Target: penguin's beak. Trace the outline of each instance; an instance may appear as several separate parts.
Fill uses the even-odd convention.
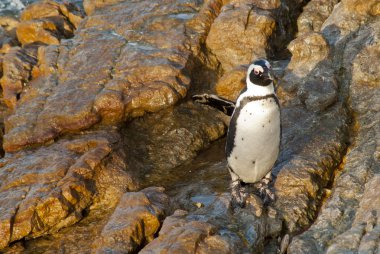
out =
[[[264,76],[265,78],[266,79],[273,81],[274,80],[274,76],[271,70],[270,69],[267,73],[266,72]]]

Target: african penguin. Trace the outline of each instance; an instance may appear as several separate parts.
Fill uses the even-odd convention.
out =
[[[280,111],[279,101],[275,93],[270,63],[266,60],[257,60],[250,65],[247,72],[246,83],[247,85],[246,90],[241,93],[237,100],[235,108],[232,115],[227,135],[226,147],[225,147],[229,172],[230,172],[232,180],[231,186],[233,203],[244,206],[246,195],[242,186],[247,183],[256,183],[263,179],[271,170],[278,157],[281,136]]]

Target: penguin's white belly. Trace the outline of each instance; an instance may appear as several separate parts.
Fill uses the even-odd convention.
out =
[[[280,110],[273,97],[260,100],[248,102],[241,110],[236,121],[234,146],[228,159],[228,163],[231,169],[238,175],[240,180],[247,183],[253,183],[262,179],[272,168],[278,156],[280,140]]]

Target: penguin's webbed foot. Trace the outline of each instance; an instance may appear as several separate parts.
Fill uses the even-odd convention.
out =
[[[259,183],[258,182],[256,186],[259,193],[260,198],[262,199],[264,204],[267,204],[275,200],[275,195],[269,187],[269,183],[271,182],[271,178],[265,177]]]
[[[237,181],[233,181],[231,184],[231,198],[232,198],[231,202],[233,207],[239,207],[243,208],[245,205],[248,194],[247,195],[246,190],[244,186],[243,187],[241,183],[238,179]]]

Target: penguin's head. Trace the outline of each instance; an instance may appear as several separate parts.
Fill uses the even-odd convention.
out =
[[[261,59],[255,61],[249,66],[247,74],[247,80],[248,80],[252,83],[259,86],[266,86],[270,85],[273,81],[273,77],[270,63],[266,60],[265,59]]]

